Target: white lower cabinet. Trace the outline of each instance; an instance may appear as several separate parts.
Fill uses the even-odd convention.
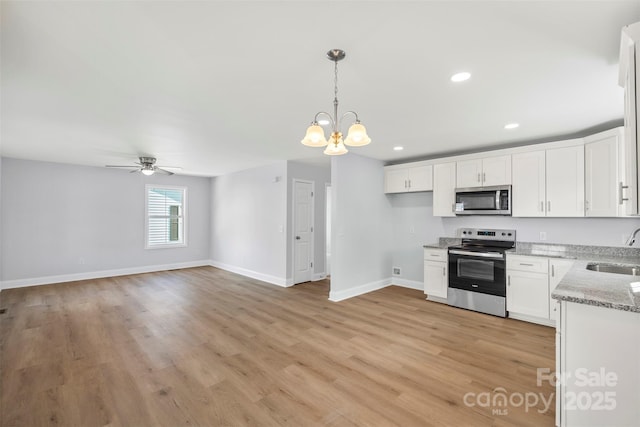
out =
[[[572,267],[574,260],[570,259],[552,258],[518,255],[507,255],[507,295],[506,300],[509,317],[551,326],[555,324],[557,320],[559,306],[558,301],[551,298],[552,293],[565,275]]]
[[[445,302],[447,297],[448,281],[448,255],[446,249],[436,249],[424,248],[424,292],[427,296],[427,300],[432,300],[440,302]]]
[[[559,309],[559,301],[550,297],[552,293],[565,275],[570,270],[574,263],[574,260],[568,259],[549,259],[549,319],[554,322],[557,322]]]
[[[640,426],[640,313],[631,312],[570,302],[561,301],[557,345],[558,365],[557,378],[562,379],[557,384],[557,424],[561,426]]]
[[[544,319],[548,319],[549,315],[549,301],[548,278],[547,273],[540,273],[527,271],[509,270],[507,276],[507,308],[510,317],[517,315],[531,316]]]

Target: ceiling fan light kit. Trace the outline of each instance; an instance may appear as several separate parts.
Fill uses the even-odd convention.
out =
[[[301,142],[304,145],[311,147],[326,147],[323,154],[330,155],[342,155],[348,152],[347,146],[359,147],[369,144],[371,141],[367,134],[366,129],[361,123],[356,112],[352,111],[346,111],[338,120],[338,88],[337,84],[338,78],[338,61],[344,59],[346,54],[343,50],[337,49],[333,49],[327,52],[328,59],[334,62],[334,108],[333,115],[323,111],[316,113],[314,120],[308,128],[304,138]],[[355,121],[350,127],[346,139],[342,140],[342,134],[339,130],[343,119],[349,115],[355,116]],[[331,123],[332,131],[328,141],[325,137],[324,131],[319,124],[318,116],[327,116],[329,125]]]
[[[140,172],[146,176],[150,176],[157,172],[168,175],[172,175],[175,173],[165,169],[173,169],[180,170],[180,167],[164,166],[156,166],[156,158],[152,157],[140,156],[139,161],[134,163],[139,166],[127,165],[106,165],[107,168],[136,168],[129,173]]]

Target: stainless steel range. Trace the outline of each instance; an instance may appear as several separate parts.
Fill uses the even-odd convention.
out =
[[[463,243],[459,246],[450,246],[448,252],[449,274],[449,285],[447,297],[447,304],[454,306],[502,317],[506,317],[506,268],[505,251],[515,246],[516,236],[515,230],[490,229],[460,229],[459,233]]]

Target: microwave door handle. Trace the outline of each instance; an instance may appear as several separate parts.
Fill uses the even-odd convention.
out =
[[[501,191],[499,190],[496,191],[495,204],[495,208],[496,210],[500,210],[501,208],[500,199],[500,195]]]

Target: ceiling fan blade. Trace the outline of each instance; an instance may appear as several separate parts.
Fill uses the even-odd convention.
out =
[[[170,171],[157,167],[156,166],[155,171],[158,172],[168,175],[173,175],[174,173]]]
[[[171,166],[158,165],[156,166],[160,168],[167,169],[182,170],[182,167]]]
[[[141,171],[142,170],[138,168],[138,169],[131,170],[129,173],[136,173]]]
[[[110,168],[138,168],[138,166],[130,165],[105,165],[105,167]]]

